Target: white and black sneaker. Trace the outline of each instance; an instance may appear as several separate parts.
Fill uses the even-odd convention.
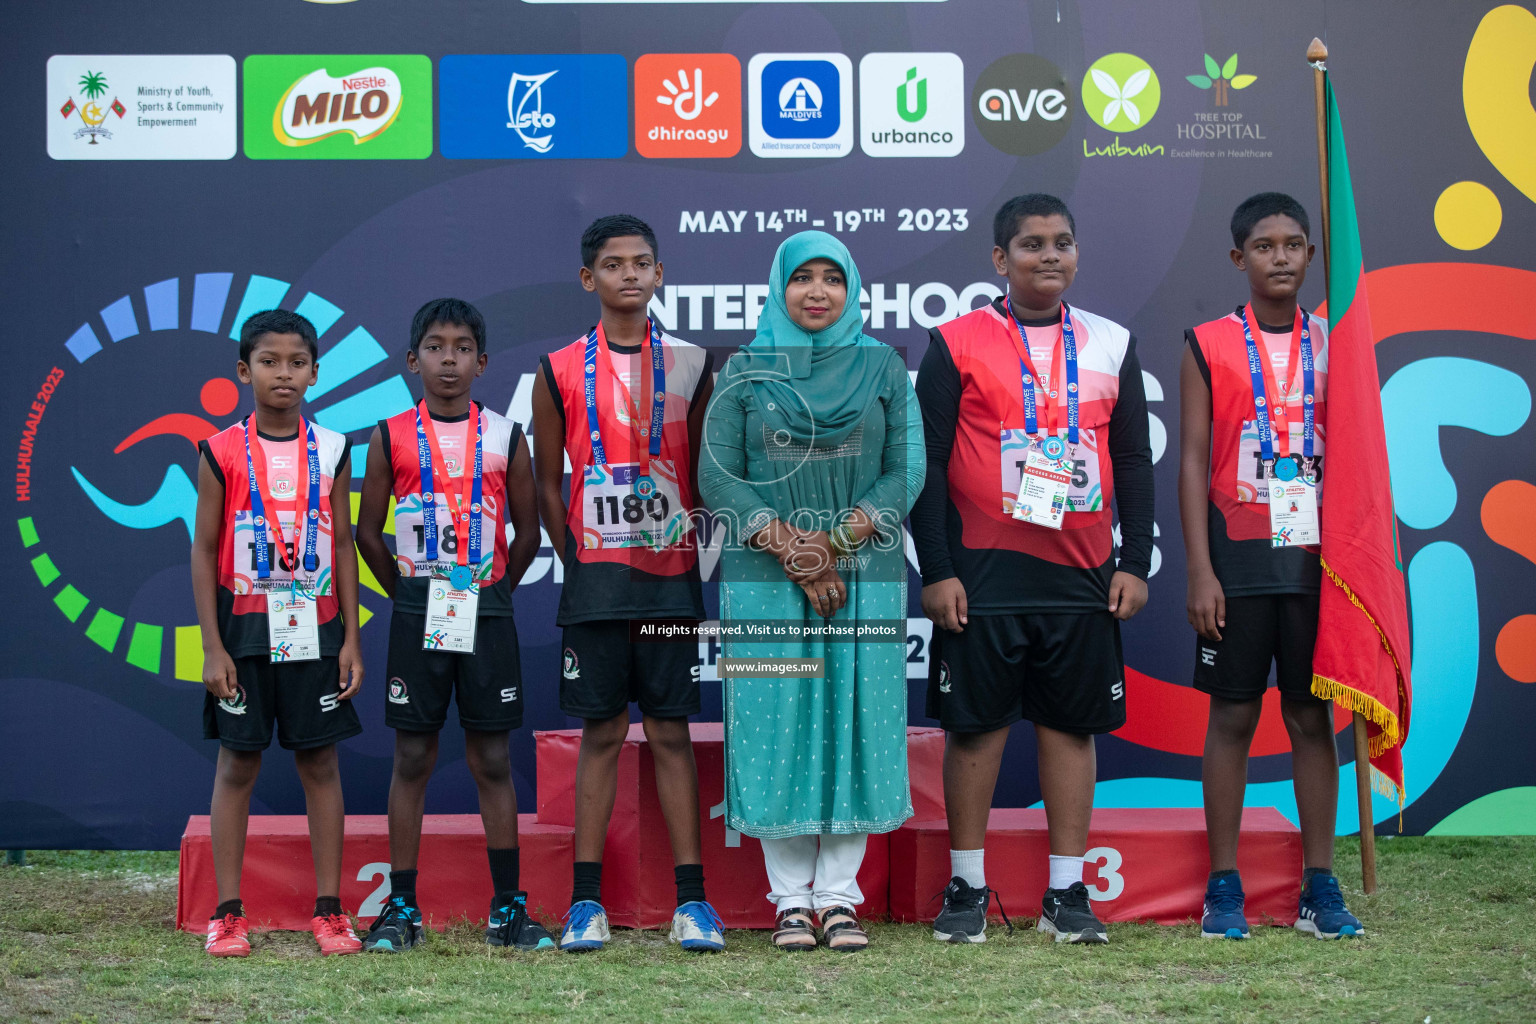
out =
[[[1042,912],[1037,925],[1038,932],[1053,935],[1055,941],[1082,944],[1108,944],[1107,931],[1091,910],[1089,893],[1083,882],[1077,882],[1065,889],[1046,889],[1043,899]]]
[[[943,893],[943,906],[933,925],[933,937],[939,941],[959,944],[984,942],[989,903],[995,892],[986,886],[973,887],[957,876],[951,879]],[[1010,935],[1013,929],[999,899],[999,908]]]

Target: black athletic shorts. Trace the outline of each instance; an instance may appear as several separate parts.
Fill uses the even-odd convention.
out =
[[[698,641],[690,635],[687,639],[632,642],[628,619],[579,622],[564,627],[559,707],[569,716],[599,720],[612,718],[624,711],[631,700],[637,702],[642,713],[657,718],[682,718],[700,712],[700,669]]]
[[[522,726],[523,708],[519,642],[514,619],[509,616],[486,616],[478,617],[473,655],[422,649],[426,615],[397,609],[391,613],[385,691],[385,725],[395,729],[418,732],[438,732],[446,723],[450,698],[456,701],[461,728],[487,732],[511,731]]]
[[[238,693],[233,701],[218,700],[210,693],[204,693],[204,738],[219,740],[222,746],[239,751],[259,751],[269,748],[276,723],[279,745],[288,750],[303,750],[327,746],[362,733],[362,725],[351,701],[339,699],[340,690],[338,658],[333,656],[313,660],[273,664],[267,656],[234,658]]]
[[[1110,612],[973,615],[960,633],[934,628],[926,715],[939,720],[946,731],[972,733],[994,731],[1024,719],[1058,731],[1077,734],[1101,734],[1120,728],[1126,722],[1124,674],[1119,625]]]
[[[1315,700],[1311,692],[1313,651],[1317,636],[1320,598],[1319,594],[1284,594],[1231,597],[1226,599],[1226,626],[1220,629],[1223,639],[1214,642],[1196,635],[1195,689],[1236,702],[1261,698],[1267,687],[1272,662],[1275,667],[1276,684],[1284,697]]]

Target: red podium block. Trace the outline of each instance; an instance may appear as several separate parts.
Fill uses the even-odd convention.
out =
[[[305,816],[254,815],[250,819],[242,880],[242,897],[254,927],[290,930],[308,929],[313,912],[314,876]],[[460,917],[484,921],[492,894],[483,827],[478,815],[426,815],[419,861],[424,866],[418,896],[426,925],[439,928]],[[380,814],[347,817],[340,896],[344,907],[366,922],[379,914],[388,895],[389,860],[387,818]],[[571,829],[537,823],[532,815],[519,815],[523,885],[530,894],[530,909],[539,917],[559,917],[568,905],[572,856]],[[207,816],[192,816],[182,837],[177,906],[178,928],[203,933],[218,901]]]
[[[1104,921],[1150,920],[1162,924],[1185,923],[1200,916],[1209,867],[1203,812],[1199,809],[1106,809],[1094,810],[1084,882],[1093,894],[1096,914]],[[1249,808],[1243,813],[1239,858],[1246,894],[1246,913],[1251,923],[1290,925],[1296,920],[1302,855],[1300,831],[1273,808]],[[986,844],[986,879],[1012,913],[1025,918],[1036,916],[1047,881],[1049,844],[1043,809],[993,809],[990,814]],[[942,890],[950,878],[949,837],[945,820],[912,820],[894,834],[891,841],[891,914],[898,921],[932,921],[940,908],[931,898]]]

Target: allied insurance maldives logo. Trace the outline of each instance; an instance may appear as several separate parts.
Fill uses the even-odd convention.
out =
[[[432,75],[430,59],[421,55],[253,55],[244,60],[244,138],[246,155],[254,159],[425,159],[432,151]]]
[[[27,596],[53,604],[62,620],[44,614],[42,647],[68,651],[81,634],[104,651],[144,672],[197,683],[202,671],[201,641],[187,580],[188,553],[196,514],[197,443],[238,421],[250,395],[233,380],[239,327],[256,310],[290,308],[309,318],[319,334],[320,378],[306,395],[305,411],[319,424],[361,440],[378,421],[413,407],[404,377],[382,370],[388,354],[358,318],[318,294],[292,290],[288,282],[260,275],[210,271],[165,279],[110,299],[66,337],[55,339],[37,372],[34,398],[22,413],[14,479],[14,514],[24,561],[41,589]],[[359,624],[373,617],[367,604],[384,593],[366,579]],[[178,373],[160,381],[145,367],[175,362]],[[361,445],[354,446],[354,480],[361,476]]]

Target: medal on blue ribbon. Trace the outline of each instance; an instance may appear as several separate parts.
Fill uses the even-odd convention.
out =
[[[649,499],[657,493],[656,483],[650,472],[650,462],[660,457],[665,415],[665,348],[662,342],[660,327],[648,316],[646,346],[649,350],[653,391],[650,422],[641,432],[649,442],[641,448],[639,472],[632,482],[633,493],[641,499]],[[602,439],[597,404],[597,363],[601,357],[607,363],[606,354],[598,345],[598,328],[594,327],[587,336],[584,357],[584,394],[594,462],[601,467],[607,467],[606,449]],[[626,389],[625,393],[633,419],[638,422],[638,408]]]

